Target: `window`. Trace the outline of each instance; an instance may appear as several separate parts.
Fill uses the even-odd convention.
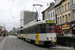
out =
[[[63,24],[64,22],[64,15],[63,17]]]
[[[59,13],[59,9],[57,9],[58,15]]]
[[[55,14],[59,13],[57,11],[57,10],[57,8]]]
[[[59,23],[59,17],[57,21],[58,21],[58,25]]]
[[[60,16],[60,25],[62,22],[62,20]]]
[[[68,9],[70,9],[70,3],[68,3]]]
[[[51,19],[52,17],[52,12],[51,14]]]
[[[75,10],[73,10],[73,18],[75,21]]]
[[[55,4],[57,4],[57,0],[55,0]]]
[[[64,12],[64,6],[62,6],[62,12]]]
[[[73,4],[75,4],[75,0],[73,0]]]
[[[23,34],[23,30],[20,30],[20,33]]]
[[[53,12],[53,18],[55,15],[54,10]]]
[[[55,10],[55,15],[56,13],[56,8]]]
[[[65,15],[66,19],[66,23],[67,21],[67,15]]]
[[[70,16],[70,14],[68,14],[68,21],[70,22],[71,21]]]
[[[65,12],[67,9],[67,5],[65,3]]]
[[[61,6],[60,8],[60,14],[61,12]]]

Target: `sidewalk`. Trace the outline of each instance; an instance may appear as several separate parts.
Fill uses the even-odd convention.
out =
[[[5,43],[6,41],[6,37],[0,37],[0,50],[4,50]]]
[[[0,37],[0,43],[3,41],[4,37]]]
[[[56,45],[50,48],[54,48],[58,49],[56,48],[61,49],[59,48],[66,49],[75,50],[73,47],[69,47],[58,45]]]

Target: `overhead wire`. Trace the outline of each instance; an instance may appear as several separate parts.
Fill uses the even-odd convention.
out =
[[[14,0],[12,0],[12,3],[10,13],[10,17],[14,18],[12,16],[12,12],[13,8]]]

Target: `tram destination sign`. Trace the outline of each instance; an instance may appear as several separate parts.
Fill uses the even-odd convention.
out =
[[[55,23],[55,21],[46,21],[46,23]]]

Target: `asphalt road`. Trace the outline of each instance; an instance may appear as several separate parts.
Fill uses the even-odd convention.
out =
[[[48,45],[47,47],[42,46],[38,46],[24,41],[19,39],[16,39],[18,38],[14,36],[10,36],[8,37],[7,38],[6,43],[4,49],[5,50],[73,50],[75,49],[65,48],[58,47],[60,48],[56,47],[51,47],[51,49]]]

